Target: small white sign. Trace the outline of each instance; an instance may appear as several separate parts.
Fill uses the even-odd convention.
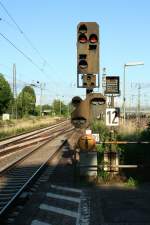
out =
[[[87,128],[86,133],[87,135],[91,135],[92,134],[92,130],[88,129]]]
[[[10,120],[10,114],[4,114],[3,113],[2,118],[3,121]]]
[[[92,134],[92,135],[96,142],[97,144],[100,140],[99,135],[99,133],[94,133],[96,134]]]
[[[107,108],[106,111],[106,126],[118,126],[119,125],[119,121],[118,110],[114,108]]]

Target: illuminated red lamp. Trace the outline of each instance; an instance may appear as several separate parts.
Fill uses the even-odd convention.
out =
[[[90,43],[97,43],[98,42],[98,38],[96,34],[91,34],[89,38]]]
[[[80,34],[78,39],[80,43],[84,43],[82,44],[87,43],[87,38],[85,34]]]

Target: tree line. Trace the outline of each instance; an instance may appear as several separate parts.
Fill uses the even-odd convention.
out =
[[[28,85],[25,86],[20,92],[16,99],[14,97],[9,82],[5,79],[4,75],[0,73],[0,115],[4,114],[5,113],[9,113],[13,118],[17,112],[17,117],[20,118],[31,115],[35,116],[39,116],[42,109],[42,115],[46,115],[61,116],[69,116],[70,112],[70,104],[66,104],[58,99],[56,99],[51,103],[53,104],[48,104],[40,106],[41,105],[36,105],[36,95],[34,90],[32,86]]]

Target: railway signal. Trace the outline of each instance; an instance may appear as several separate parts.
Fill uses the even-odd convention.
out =
[[[93,119],[92,106],[97,104],[97,105],[101,106],[105,106],[104,105],[106,101],[105,97],[102,94],[98,93],[89,93],[86,98],[87,99],[83,100],[79,97],[75,97],[72,99],[72,103],[74,107],[75,105],[75,110],[72,112],[71,117],[71,121],[73,125],[77,128],[87,128],[90,124]]]
[[[78,101],[79,99],[79,97],[74,97],[72,100],[72,105],[75,106],[75,110],[72,112],[71,117],[71,121],[73,125],[77,128],[84,128],[88,127],[89,123],[89,105],[87,99]]]
[[[80,22],[77,27],[77,85],[78,87],[87,88],[94,88],[99,86],[99,76],[98,76],[97,80],[95,75],[99,75],[99,29],[99,25],[95,22]]]

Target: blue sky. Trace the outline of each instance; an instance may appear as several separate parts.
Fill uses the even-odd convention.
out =
[[[24,85],[23,81],[27,83],[31,83],[37,80],[46,84],[46,89],[44,92],[44,102],[50,103],[54,98],[58,97],[68,101],[75,95],[84,95],[86,90],[76,89],[76,28],[78,23],[82,21],[94,21],[98,23],[100,27],[100,55],[101,75],[102,73],[102,68],[106,66],[108,75],[119,75],[122,82],[123,72],[123,64],[132,61],[144,61],[144,66],[132,67],[126,69],[126,76],[128,99],[133,95],[136,95],[137,91],[136,83],[141,82],[143,86],[142,91],[143,101],[148,101],[143,99],[148,97],[148,92],[149,88],[145,88],[145,84],[150,84],[149,72],[150,36],[150,0],[121,0],[97,0],[93,1],[89,0],[76,0],[72,1],[68,0],[51,1],[41,0],[12,0],[1,0],[8,11],[41,54],[46,60],[46,64],[27,42],[3,9],[4,8],[0,7],[0,32],[4,35],[35,62],[38,66],[44,70],[44,75],[0,36],[1,55],[0,59],[0,72],[6,75],[7,79],[12,80],[12,64],[16,63],[17,70],[18,90]],[[36,90],[38,95],[40,90]]]

